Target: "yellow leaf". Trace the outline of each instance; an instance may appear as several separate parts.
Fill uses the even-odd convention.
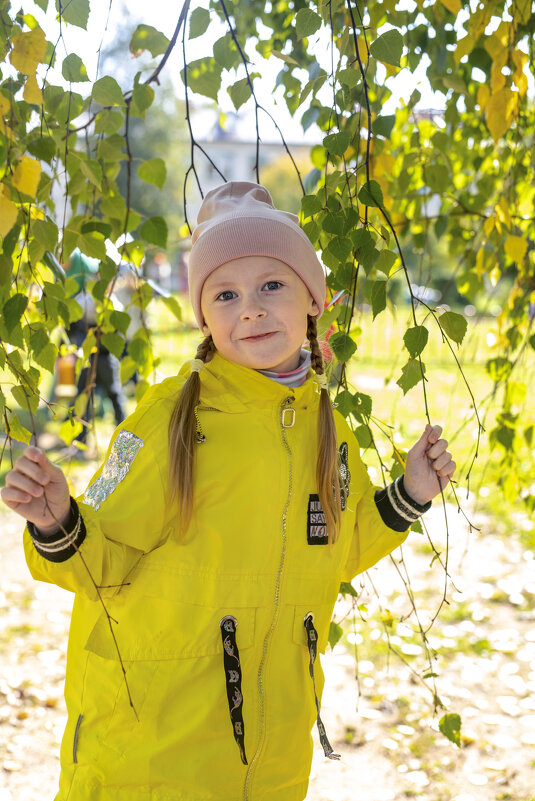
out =
[[[467,35],[458,41],[456,49],[454,53],[454,59],[457,65],[459,64],[462,58],[470,53],[473,49],[475,43],[471,35]]]
[[[24,90],[24,100],[31,104],[43,105],[43,98],[41,90],[37,83],[36,75],[30,75],[27,79]]]
[[[386,175],[391,176],[395,163],[395,157],[389,153],[384,151],[372,160],[372,169],[374,176]]]
[[[494,288],[496,286],[501,276],[501,272],[498,266],[496,265],[490,273],[489,277],[491,282],[491,284]]]
[[[15,223],[18,215],[18,209],[14,203],[9,198],[9,189],[2,184],[0,187],[0,236],[4,237],[11,229]]]
[[[14,37],[13,42],[13,48],[10,54],[10,60],[13,66],[20,72],[27,75],[35,74],[38,63],[44,61],[46,50],[46,42],[45,35],[42,29],[38,27],[31,31],[22,33]]]
[[[505,242],[505,252],[512,260],[518,263],[522,262],[527,250],[528,242],[522,237],[510,235],[507,238]]]
[[[504,87],[497,92],[491,94],[486,107],[486,120],[487,126],[495,142],[505,135],[511,126],[518,110],[518,93]]]
[[[511,219],[509,211],[505,197],[502,195],[498,203],[495,207],[496,214],[497,220],[503,223],[509,228],[511,227]]]
[[[489,88],[487,84],[481,84],[478,89],[477,96],[477,103],[482,111],[484,110],[487,104],[488,100],[490,96],[490,92]]]
[[[0,115],[3,115],[2,116],[6,114],[10,111],[11,105],[9,99],[4,96],[5,95],[0,94]]]
[[[502,72],[503,65],[500,60],[496,60],[492,63],[491,72],[491,77],[490,84],[491,92],[494,94],[504,87],[506,83],[506,79]]]
[[[527,91],[528,85],[528,81],[527,77],[523,71],[525,65],[529,59],[528,55],[522,51],[516,49],[512,54],[512,58],[516,68],[513,74],[513,80],[518,89],[520,96],[524,97]]]
[[[34,197],[37,191],[38,186],[41,174],[41,164],[36,160],[27,156],[22,156],[15,170],[12,181],[14,187],[24,194]]]
[[[513,7],[512,12],[514,21],[524,25],[530,22],[532,1],[530,0],[513,0]]]
[[[441,0],[442,4],[451,12],[454,14],[458,14],[461,9],[461,0]]]
[[[495,217],[491,216],[485,220],[484,226],[484,230],[487,237],[490,237],[491,234],[494,229],[495,225]]]
[[[491,18],[493,9],[491,4],[482,4],[472,15],[468,23],[468,29],[474,40],[476,43],[487,26]]]

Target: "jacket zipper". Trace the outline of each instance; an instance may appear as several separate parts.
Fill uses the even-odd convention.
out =
[[[291,406],[295,399],[293,396],[288,396],[281,404],[280,409],[281,413],[280,417],[282,444],[288,456],[288,493],[282,517],[282,545],[280,561],[275,584],[274,605],[274,612],[270,627],[264,639],[262,655],[258,671],[258,688],[260,705],[259,710],[259,743],[247,771],[244,788],[244,801],[250,801],[250,786],[257,761],[264,745],[265,731],[264,673],[268,648],[278,618],[280,587],[285,558],[287,535],[287,529],[286,524],[292,489],[292,453],[288,443],[285,429],[293,426],[295,419],[295,409]]]

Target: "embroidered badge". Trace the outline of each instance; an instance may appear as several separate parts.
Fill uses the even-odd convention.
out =
[[[310,494],[309,498],[307,516],[307,542],[312,545],[317,544],[328,544],[328,535],[324,512],[321,503],[317,494]],[[349,490],[351,476],[348,465],[348,446],[345,441],[340,445],[339,452],[339,470],[340,490],[346,490],[341,493],[341,510],[345,511],[347,504],[347,497]]]
[[[340,445],[339,452],[340,462],[339,471],[341,482],[341,488],[345,488],[345,493],[342,494],[341,501],[341,508],[343,512],[346,508],[351,476],[348,465],[348,446],[346,442],[344,442]]]
[[[322,545],[328,543],[328,535],[324,512],[318,495],[314,493],[309,495],[307,519],[307,542],[311,545]]]
[[[121,430],[113,443],[110,453],[104,465],[100,476],[86,491],[83,497],[83,502],[98,510],[100,506],[110,495],[127,474],[134,459],[140,449],[144,444],[142,440],[131,432],[126,430]]]

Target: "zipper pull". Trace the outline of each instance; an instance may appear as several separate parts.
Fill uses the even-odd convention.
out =
[[[289,396],[284,400],[281,412],[281,423],[283,428],[288,428],[293,427],[295,420],[295,410],[291,405],[295,399],[293,396]]]

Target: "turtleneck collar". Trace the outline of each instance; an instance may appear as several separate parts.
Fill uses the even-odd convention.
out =
[[[283,386],[290,387],[299,387],[306,381],[311,363],[311,355],[309,351],[302,349],[300,355],[298,367],[292,371],[281,373],[273,371],[261,370],[256,371]]]

